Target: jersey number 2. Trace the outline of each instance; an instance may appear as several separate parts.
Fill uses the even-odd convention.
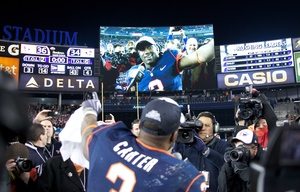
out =
[[[117,191],[122,192],[126,192],[133,191],[134,187],[136,183],[136,176],[134,172],[126,166],[123,164],[119,162],[111,165],[106,175],[106,179],[107,178],[113,183],[115,183],[119,177],[123,181],[119,190],[114,189],[110,189],[110,192],[115,192]]]

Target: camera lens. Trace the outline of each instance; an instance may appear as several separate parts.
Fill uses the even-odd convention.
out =
[[[235,161],[239,159],[239,153],[236,151],[232,151],[230,154],[231,159],[234,161],[235,159]]]
[[[192,137],[191,136],[189,132],[187,131],[183,131],[181,135],[182,138],[188,140]]]
[[[250,118],[253,113],[251,109],[244,109],[240,111],[239,114],[240,118],[241,118],[245,120]]]
[[[16,162],[18,163],[17,164],[20,170],[24,172],[28,172],[32,169],[33,165],[31,160],[20,160]]]
[[[240,161],[244,159],[244,160],[248,160],[250,156],[250,152],[247,148],[242,145],[241,145],[237,147],[231,151],[229,155],[231,160],[234,161]]]
[[[192,143],[194,141],[193,134],[193,129],[187,128],[183,128],[185,129],[179,129],[177,138],[177,142],[184,143]]]
[[[31,161],[25,160],[22,165],[23,170],[27,170],[25,171],[29,170],[27,171],[31,170],[32,166],[32,165]]]

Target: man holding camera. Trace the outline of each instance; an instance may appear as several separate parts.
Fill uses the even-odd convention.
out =
[[[34,191],[35,187],[35,181],[37,177],[36,169],[34,169],[31,161],[27,159],[28,157],[28,150],[25,145],[16,141],[17,142],[13,142],[8,146],[7,151],[7,155],[6,168],[9,173],[10,179],[10,191],[13,192],[18,192],[20,191],[25,192],[29,192]]]
[[[182,142],[177,139],[177,143],[176,141],[173,148],[173,153],[176,152],[181,154],[183,160],[191,162],[198,170],[205,174],[207,183],[207,191],[216,192],[218,187],[218,180],[217,182],[219,172],[224,162],[224,158],[223,158],[226,148],[231,145],[227,142],[221,140],[214,136],[214,133],[218,132],[218,123],[212,113],[205,111],[206,112],[201,112],[195,120],[195,124],[199,126],[193,130],[193,141],[189,142]],[[178,136],[180,138],[180,132]],[[186,128],[182,128],[183,130]]]
[[[220,171],[218,179],[219,187],[218,191],[221,192],[228,192],[228,191],[232,192],[236,191],[239,192],[250,191],[250,168],[249,164],[254,161],[257,161],[261,159],[265,152],[259,144],[257,136],[255,135],[253,131],[247,129],[243,129],[238,132],[236,136],[232,139],[232,143],[235,148],[228,148],[227,152],[224,154],[224,158],[225,162]]]

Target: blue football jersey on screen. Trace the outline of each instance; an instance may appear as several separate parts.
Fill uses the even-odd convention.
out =
[[[177,50],[166,50],[156,65],[156,66],[151,69],[146,69],[144,72],[144,76],[140,82],[139,81],[138,87],[139,91],[150,91],[148,86],[151,81],[156,80],[160,80],[163,86],[165,91],[168,90],[170,91],[175,90],[182,90],[182,80],[180,72],[178,69],[178,63],[176,60],[176,58],[179,53]],[[131,69],[127,71],[127,74],[129,74],[131,70],[135,70],[137,69],[139,65],[134,65],[136,66],[131,67]],[[128,78],[127,82],[129,83],[132,79],[133,78]]]
[[[146,192],[153,191],[173,191],[200,191],[200,185],[204,180],[204,176],[190,163],[177,159],[172,155],[166,151],[148,146],[143,143],[133,135],[123,122],[118,122],[112,125],[99,126],[94,130],[89,143],[89,158],[90,166],[89,170],[88,191],[109,191],[113,190],[122,192],[137,191]]]

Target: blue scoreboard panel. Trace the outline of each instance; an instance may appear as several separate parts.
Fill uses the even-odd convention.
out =
[[[57,75],[80,76],[93,76],[95,52],[94,48],[77,47],[65,46],[47,45],[39,44],[28,44],[22,43],[20,49],[21,58],[20,73],[23,74],[28,74],[51,75]]]

